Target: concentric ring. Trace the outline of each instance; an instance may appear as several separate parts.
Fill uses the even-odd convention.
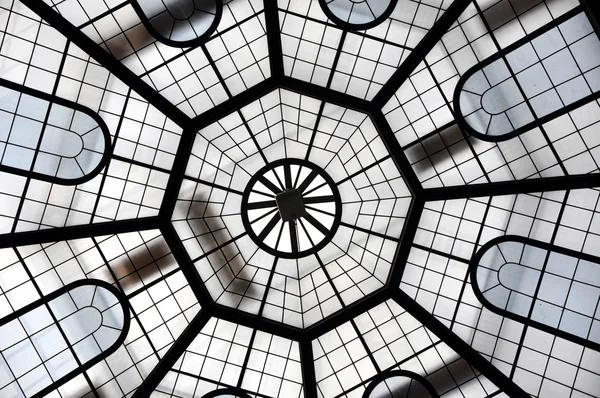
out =
[[[285,258],[300,258],[316,253],[332,239],[340,223],[342,208],[341,196],[333,179],[320,167],[306,160],[287,158],[270,163],[258,171],[250,180],[244,192],[241,211],[244,226],[249,235],[258,246],[270,254]]]

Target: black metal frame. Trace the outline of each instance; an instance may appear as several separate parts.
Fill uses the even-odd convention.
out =
[[[159,228],[202,307],[201,311],[163,357],[136,392],[135,397],[149,396],[210,318],[214,316],[256,329],[298,341],[300,345],[305,396],[311,398],[317,396],[311,340],[350,320],[367,310],[389,299],[394,300],[508,395],[512,397],[524,397],[529,396],[510,379],[431,314],[398,288],[411,245],[426,201],[469,197],[502,195],[519,193],[566,190],[600,185],[600,175],[590,175],[431,189],[423,189],[384,117],[381,109],[469,5],[472,0],[455,0],[421,42],[412,52],[371,102],[342,93],[284,76],[277,0],[264,0],[267,35],[271,69],[271,77],[195,118],[190,118],[163,97],[41,0],[21,0],[25,5],[60,32],[104,67],[181,127],[183,133],[158,217],[13,234],[1,237],[0,248]],[[302,330],[214,303],[204,285],[171,224],[171,217],[195,136],[198,130],[231,113],[277,88],[284,88],[369,114],[381,136],[393,160],[401,171],[414,197],[387,285],[374,293],[348,306],[309,328]],[[598,16],[598,2],[582,0],[588,12]]]
[[[547,252],[544,262],[544,266],[540,271],[540,285],[543,278],[544,272],[549,256],[553,252],[600,265],[600,259],[594,256],[581,252],[575,251],[532,239],[514,235],[505,235],[500,237],[492,239],[480,248],[470,261],[469,268],[469,273],[472,284],[473,292],[479,301],[489,310],[504,317],[515,320],[524,325],[532,326],[538,329],[585,347],[600,351],[600,344],[592,341],[566,332],[560,329],[552,327],[537,321],[532,320],[531,318],[518,315],[497,307],[486,298],[481,289],[477,281],[477,268],[483,255],[491,248],[503,242],[514,242],[539,248]],[[539,287],[532,298],[532,304],[538,297]]]
[[[342,203],[340,195],[335,182],[322,168],[304,159],[293,159],[282,159],[269,163],[254,174],[251,178],[242,196],[242,203],[241,207],[242,219],[245,229],[248,234],[259,247],[268,253],[281,258],[298,258],[314,254],[323,248],[334,236],[340,224],[342,212]],[[326,236],[321,241],[314,245],[309,249],[303,251],[299,251],[292,234],[296,234],[296,229],[292,227],[290,222],[290,234],[292,242],[292,252],[288,253],[275,249],[265,244],[262,237],[257,235],[253,230],[248,215],[249,207],[253,205],[248,203],[248,201],[251,191],[257,181],[264,181],[264,174],[281,165],[286,171],[286,189],[293,189],[293,184],[290,177],[288,182],[288,174],[290,174],[290,165],[302,166],[312,170],[311,177],[321,176],[325,180],[327,185],[332,191],[332,197],[327,200],[323,200],[318,203],[335,203],[335,212],[333,224],[329,230],[321,232]],[[261,233],[261,235],[269,232],[275,228],[275,223],[281,219],[277,210],[270,222]],[[300,193],[307,188],[310,182],[307,177],[303,182],[304,186],[299,186]],[[306,221],[316,227],[321,224],[316,220],[307,218]],[[277,207],[274,197],[271,207]],[[274,186],[272,191],[277,192],[277,187]],[[281,230],[278,235],[281,237]]]
[[[68,179],[56,177],[33,171],[28,171],[4,165],[0,165],[0,171],[5,171],[14,174],[62,185],[79,185],[91,180],[97,175],[106,167],[112,154],[111,139],[108,127],[102,118],[96,113],[86,107],[76,103],[59,97],[55,95],[49,94],[0,78],[0,87],[5,87],[9,89],[47,101],[50,105],[49,108],[54,104],[60,105],[82,113],[90,117],[97,123],[101,130],[104,140],[104,152],[100,161],[96,167],[84,176],[74,179]],[[44,130],[41,131],[41,138],[44,134]]]
[[[477,64],[472,68],[467,71],[461,76],[454,92],[453,105],[457,123],[466,132],[480,140],[491,142],[500,142],[509,140],[536,127],[540,127],[544,124],[554,119],[570,112],[596,99],[600,98],[600,92],[593,93],[560,109],[542,117],[537,117],[534,112],[534,121],[520,127],[507,134],[492,136],[479,132],[467,123],[462,113],[460,101],[460,94],[466,82],[475,74],[496,61],[504,60],[506,65],[509,65],[506,60],[507,55],[529,42],[553,29],[581,12],[580,8],[575,8],[558,17],[542,27],[518,40]],[[530,102],[528,98],[524,96],[526,103]]]
[[[212,35],[221,20],[223,7],[222,6],[222,2],[215,1],[216,13],[214,20],[205,32],[201,35],[194,39],[183,41],[176,41],[163,37],[154,27],[151,21],[148,19],[143,10],[137,1],[132,1],[130,3],[145,27],[152,35],[156,40],[169,46],[184,48],[201,45],[206,39]]]
[[[398,377],[403,377],[410,378],[414,380],[423,386],[430,395],[430,397],[423,397],[426,398],[439,398],[439,396],[429,381],[428,381],[422,376],[410,371],[402,370],[398,370],[396,371],[384,372],[375,377],[366,389],[363,394],[363,398],[370,398],[370,395],[378,384],[389,378]]]
[[[33,395],[33,398],[42,397],[50,393],[63,384],[74,377],[81,374],[100,362],[107,358],[121,347],[125,340],[129,331],[131,321],[128,301],[124,294],[112,285],[106,282],[96,279],[83,279],[70,283],[31,303],[0,319],[0,326],[3,326],[39,307],[45,306],[49,313],[72,354],[75,360],[79,366],[71,371],[65,374]],[[89,286],[100,287],[112,293],[118,301],[118,304],[123,312],[123,327],[118,337],[110,347],[86,362],[81,363],[79,358],[75,352],[58,320],[54,315],[50,306],[50,303],[57,298],[64,295],[77,288],[85,286]]]
[[[248,394],[241,389],[237,388],[227,388],[225,389],[219,389],[211,392],[202,396],[201,398],[211,398],[228,397],[235,396],[235,398],[250,398]]]

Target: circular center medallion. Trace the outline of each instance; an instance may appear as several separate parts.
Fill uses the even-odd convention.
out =
[[[251,177],[242,199],[242,219],[246,230],[252,239],[265,251],[276,256],[287,258],[299,258],[315,253],[326,245],[333,238],[341,219],[341,198],[335,183],[324,170],[312,163],[299,159],[282,159],[267,165]]]

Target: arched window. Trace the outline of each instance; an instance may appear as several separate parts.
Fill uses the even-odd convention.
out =
[[[373,379],[363,394],[363,398],[394,398],[398,397],[415,398],[440,398],[432,385],[424,377],[412,372],[404,370],[397,370],[395,371],[385,372],[380,374]]]
[[[172,47],[186,47],[197,45],[214,32],[220,20],[222,12],[222,1],[210,0],[136,0],[131,3],[138,15],[150,33],[159,41]]]
[[[89,180],[95,176],[107,162],[110,145],[110,136],[107,126],[97,114],[84,106],[0,79],[0,170],[8,172],[64,185],[76,185]]]
[[[364,30],[372,28],[376,26],[388,18],[395,8],[398,2],[397,0],[319,0],[322,9],[328,18],[343,28],[351,30]]]
[[[249,398],[249,395],[242,390],[238,388],[226,388],[224,389],[219,389],[206,394],[201,397],[203,398]]]
[[[482,247],[473,258],[471,268],[471,276],[474,292],[486,308],[499,314],[557,335],[585,346],[590,346],[596,349],[600,349],[600,313],[597,306],[600,301],[600,262],[590,256],[530,239],[514,236],[506,236],[493,240]]]
[[[471,134],[485,141],[501,141],[509,139],[570,111],[600,96],[600,40],[583,12],[557,25],[550,24],[533,34],[528,36],[472,68],[463,75],[456,87],[454,105],[459,123]]]
[[[37,394],[41,396],[51,391],[61,384],[83,372],[110,355],[122,344],[129,330],[130,316],[126,298],[112,286],[105,282],[97,280],[81,280],[65,286],[0,320],[0,369],[3,381],[2,394],[6,393],[10,395],[9,390],[20,391],[28,397]]]

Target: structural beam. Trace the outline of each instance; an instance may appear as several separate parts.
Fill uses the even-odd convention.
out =
[[[284,75],[284,71],[282,51],[282,47],[280,30],[279,15],[277,0],[264,0],[264,8],[269,57],[271,76],[277,79]]]
[[[374,98],[372,102],[375,107],[382,108],[392,97],[395,93],[414,71],[423,60],[471,3],[472,0],[455,0],[443,14],[431,29],[408,56],[388,81]]]
[[[580,0],[581,5],[583,6],[587,16],[596,31],[596,32],[600,37],[600,3],[596,0]]]
[[[209,311],[203,309],[199,312],[188,326],[160,360],[156,366],[145,379],[132,396],[132,398],[145,398],[150,397],[159,384],[192,342],[209,320],[211,316]]]
[[[161,232],[182,272],[186,278],[187,282],[194,293],[202,308],[206,308],[212,305],[212,300],[194,265],[190,260],[188,255],[172,224],[167,219],[167,222],[161,226]]]
[[[219,304],[213,304],[213,308],[217,317],[221,319],[254,329],[270,334],[281,336],[294,341],[301,341],[304,337],[304,330],[262,317]]]
[[[33,231],[21,232],[3,235],[0,241],[0,248],[12,247],[54,242],[100,236],[156,229],[160,228],[160,223],[157,217],[113,221],[98,223],[47,229]]]
[[[394,266],[393,266],[388,280],[387,287],[391,289],[399,289],[399,287],[402,277],[410,252],[418,227],[425,203],[419,195],[418,197],[414,198],[404,226],[400,242],[399,248],[393,261]]]
[[[439,188],[425,189],[423,193],[424,201],[448,200],[460,198],[481,197],[531,193],[558,191],[587,188],[600,186],[600,174],[586,174],[580,175],[555,177],[503,182],[457,186]]]
[[[530,396],[524,391],[507,376],[495,367],[468,344],[449,329],[430,313],[418,304],[405,293],[398,289],[394,289],[392,296],[393,300],[398,304],[427,328],[480,372],[511,398],[529,398]]]
[[[351,320],[359,315],[389,299],[389,289],[382,288],[374,293],[369,295],[364,298],[346,306],[341,310],[331,315],[314,325],[305,330],[301,337],[302,341],[309,342],[317,338]]]
[[[287,76],[280,77],[279,83],[282,88],[286,89],[327,102],[366,113],[369,113],[372,108],[372,104],[368,101],[345,93],[339,92],[311,83]]]
[[[188,125],[190,118],[155,90],[142,80],[128,68],[115,59],[110,53],[103,49],[86,35],[43,1],[37,0],[20,0],[25,5],[85,52],[106,69],[120,80],[126,84],[177,124],[184,129]]]
[[[416,174],[404,153],[383,114],[380,110],[371,111],[371,117],[389,153],[394,160],[408,186],[409,189],[414,196],[420,195],[423,190],[422,186]]]
[[[300,343],[300,356],[302,368],[302,375],[304,391],[304,398],[318,398],[317,390],[315,370],[314,362],[314,358],[312,346],[312,342],[308,341]]]

